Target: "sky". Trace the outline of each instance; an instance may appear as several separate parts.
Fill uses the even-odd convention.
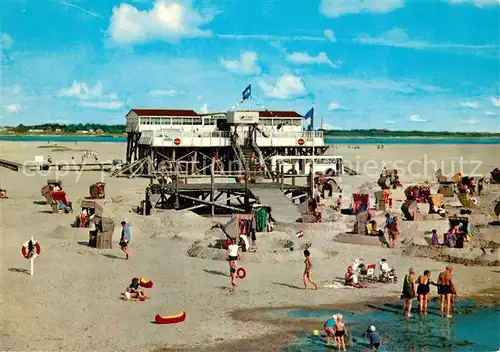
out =
[[[251,109],[294,110],[302,115],[315,106],[315,127],[319,128],[322,120],[325,128],[352,129],[383,128],[398,130],[424,130],[500,132],[500,37],[500,0],[264,0],[212,1],[87,0],[83,1],[3,0],[1,16],[1,125],[35,124],[49,122],[69,123],[92,122],[115,124],[125,123],[125,114],[132,108],[192,109],[198,112],[226,111],[240,102],[242,92],[248,84],[252,85]],[[249,104],[245,102],[237,107],[247,109]]]

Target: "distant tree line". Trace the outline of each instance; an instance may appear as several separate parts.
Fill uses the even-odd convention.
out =
[[[337,137],[354,137],[358,136],[369,137],[416,137],[473,137],[500,137],[500,133],[472,132],[460,132],[438,131],[405,131],[373,129],[355,129],[353,130],[325,130],[324,133],[326,136]]]
[[[377,137],[381,138],[386,137],[467,137],[473,138],[488,137],[500,137],[500,133],[468,132],[429,131],[397,131],[382,129],[355,129],[351,130],[323,130],[326,137]],[[7,128],[16,133],[26,133],[30,130],[42,130],[46,133],[75,133],[78,131],[91,131],[104,134],[123,134],[125,131],[125,125],[113,125],[94,123],[65,124],[55,123],[47,123],[36,125],[25,125],[21,124],[16,127]]]
[[[42,130],[45,132],[54,132],[59,131],[62,133],[75,133],[78,131],[98,131],[105,134],[121,134],[125,132],[125,125],[111,125],[94,123],[76,124],[72,124],[46,123],[47,124],[31,125],[25,125],[21,124],[16,127],[11,128],[11,130],[17,133],[24,133],[30,130]]]

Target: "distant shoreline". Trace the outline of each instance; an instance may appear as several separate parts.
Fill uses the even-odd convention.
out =
[[[397,135],[384,135],[360,134],[356,135],[344,134],[324,134],[324,138],[337,139],[416,139],[480,139],[500,139],[500,134],[489,134],[467,135],[454,134],[440,135],[435,135],[431,136],[423,134],[421,135],[401,136]],[[84,134],[68,133],[54,134],[32,133],[0,133],[0,137],[22,138],[27,137],[48,137],[46,138],[52,137],[56,138],[60,137],[87,138],[126,138],[126,135],[122,134]]]

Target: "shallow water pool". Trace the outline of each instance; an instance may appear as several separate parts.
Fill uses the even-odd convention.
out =
[[[318,320],[318,330],[323,334],[323,324],[333,313],[342,313],[347,329],[353,337],[349,342],[348,351],[368,351],[368,340],[361,336],[371,324],[375,325],[383,341],[380,351],[434,351],[473,352],[499,351],[500,345],[499,331],[500,327],[500,309],[496,307],[479,307],[473,302],[457,302],[457,311],[453,319],[440,318],[438,302],[429,302],[428,315],[420,317],[415,310],[411,318],[402,317],[402,303],[389,303],[382,305],[368,305],[370,311],[362,313],[353,313],[344,311],[322,310],[293,310],[285,312],[275,313],[287,319],[297,319]],[[309,352],[331,350],[335,349],[326,347],[324,337],[314,336],[312,332],[305,331],[297,333],[298,340],[293,344],[285,348],[285,352]]]

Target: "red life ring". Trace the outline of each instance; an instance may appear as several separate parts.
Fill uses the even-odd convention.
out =
[[[246,270],[243,268],[238,268],[236,274],[239,279],[244,279],[246,276]]]
[[[181,139],[179,138],[175,138],[174,141],[175,146],[176,145],[180,145],[181,143]]]
[[[23,255],[26,259],[31,259],[28,255],[28,246],[29,240],[22,245],[21,251]],[[38,256],[39,255],[41,250],[40,246],[38,242],[34,241],[35,250],[35,254],[34,257]]]
[[[305,142],[303,138],[299,138],[297,142],[299,145],[303,145]]]

